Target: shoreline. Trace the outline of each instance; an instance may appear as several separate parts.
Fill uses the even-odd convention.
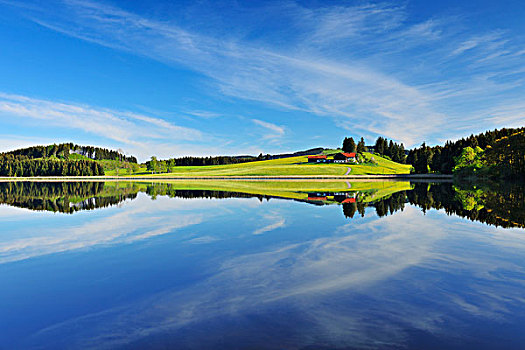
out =
[[[364,180],[368,181],[381,180],[444,180],[452,180],[454,175],[434,174],[393,174],[387,175],[374,174],[370,175],[348,175],[344,176],[324,175],[310,175],[264,176],[82,176],[74,177],[70,176],[32,177],[0,177],[0,182],[47,182],[98,181],[180,181],[189,180],[222,181],[226,180],[239,181],[307,181],[311,180],[320,181],[345,180]]]

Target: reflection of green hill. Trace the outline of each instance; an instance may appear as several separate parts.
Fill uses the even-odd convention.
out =
[[[219,191],[237,193],[241,193],[258,196],[283,198],[299,200],[308,200],[308,193],[317,192],[325,192],[329,193],[342,192],[359,192],[364,200],[377,200],[384,196],[400,191],[410,189],[410,183],[407,181],[360,182],[362,181],[233,181],[229,180],[223,181],[192,181],[183,181],[138,183],[141,187],[145,186],[149,188],[148,194],[169,195],[170,191],[181,190],[196,190]],[[334,202],[328,198],[327,202]]]

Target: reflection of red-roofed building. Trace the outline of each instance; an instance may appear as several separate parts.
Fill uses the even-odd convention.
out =
[[[353,152],[351,153],[346,152],[342,152],[334,155],[334,162],[340,163],[355,162],[357,161],[356,155],[357,154]]]
[[[310,197],[309,195],[308,200],[317,201],[326,201],[327,199],[326,195],[325,197]]]
[[[325,155],[314,155],[312,156],[308,156],[308,161],[309,163],[314,162],[326,162],[327,160],[327,156]]]
[[[354,198],[348,198],[344,200],[340,203],[346,204],[344,203],[356,203],[356,199]]]

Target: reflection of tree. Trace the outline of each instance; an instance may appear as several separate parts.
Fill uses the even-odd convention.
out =
[[[137,194],[138,190],[128,186],[105,186],[103,182],[5,182],[0,184],[0,203],[34,210],[60,212],[63,213],[72,213],[82,210],[89,210],[106,207],[117,204],[128,198],[135,198]]]
[[[375,207],[377,215],[381,217],[384,216],[390,215],[399,210],[403,210],[406,202],[406,191],[400,191],[393,194],[387,198],[374,203],[373,206]]]
[[[414,190],[409,193],[408,198],[410,202],[419,206],[425,209],[433,208],[438,209],[443,209],[449,214],[454,214],[459,216],[468,218],[473,221],[478,221],[497,226],[508,227],[525,227],[525,201],[523,189],[523,184],[494,184],[490,187],[483,188],[467,187],[458,187],[451,184],[428,185],[424,184],[416,184]]]
[[[430,209],[442,209],[449,215],[456,215],[467,218],[473,221],[478,221],[488,224],[507,228],[512,227],[520,227],[525,228],[525,195],[523,183],[492,184],[484,187],[460,186],[449,183],[436,184],[416,183],[413,190],[394,193],[390,197],[371,203],[379,217],[384,216],[403,209],[406,202],[419,206],[425,212]],[[343,208],[345,216],[349,216],[344,208]]]
[[[222,191],[191,189],[179,189],[168,183],[156,183],[146,186],[146,193],[153,198],[159,195],[174,198],[209,198],[257,198],[261,201],[265,199],[269,200],[272,196],[261,195],[244,193],[242,192]]]
[[[356,212],[360,214],[363,218],[364,217],[366,209],[366,204],[362,202],[354,202],[352,203],[344,203],[342,204],[343,208],[343,213],[345,217],[349,218],[353,218]]]
[[[373,207],[379,217],[390,215],[399,210],[403,210],[407,202],[420,207],[424,213],[430,209],[442,209],[448,214],[453,214],[496,226],[525,228],[525,187],[524,183],[493,183],[489,186],[477,187],[464,185],[416,183],[412,190],[396,192],[385,198],[368,203],[366,203],[366,197],[348,193],[323,193],[324,196],[333,196],[333,203],[342,203],[343,215],[348,218],[354,218],[357,212],[363,217],[367,206]],[[0,182],[0,203],[35,210],[41,210],[66,213],[72,213],[82,210],[90,210],[115,205],[127,199],[134,199],[141,190],[153,198],[159,195],[168,196],[172,198],[257,198],[261,201],[280,197],[239,192],[176,188],[173,184],[163,183],[142,184],[138,183],[68,182]],[[317,205],[330,204],[324,201],[293,199]]]

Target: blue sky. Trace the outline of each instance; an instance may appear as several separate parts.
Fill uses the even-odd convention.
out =
[[[525,119],[525,4],[521,1],[410,1],[398,2],[328,1],[97,1],[93,0],[33,1],[0,0],[0,151],[35,144],[69,141],[121,149],[144,160],[153,155],[160,156],[278,153],[319,146],[334,147],[346,136],[363,137],[371,144],[379,134],[414,147],[424,141],[433,144],[494,128],[523,126]]]

